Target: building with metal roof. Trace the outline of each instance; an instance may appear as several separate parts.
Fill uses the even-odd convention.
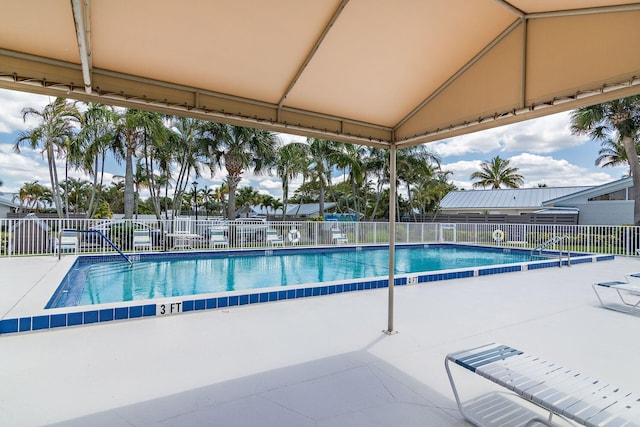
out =
[[[526,213],[532,213],[541,209],[544,202],[588,189],[593,187],[579,186],[581,187],[551,187],[486,190],[454,191],[447,194],[443,199],[440,206],[442,213],[480,213],[497,214],[518,215]]]
[[[511,189],[502,189],[459,191],[453,191],[446,195],[441,202],[440,212],[444,214],[495,214],[506,215],[579,213],[578,223],[584,225],[617,225],[633,223],[633,208],[632,181],[630,177],[597,186],[550,187]]]
[[[543,207],[552,209],[571,208],[579,209],[579,224],[590,225],[612,225],[633,224],[633,213],[634,207],[632,178],[628,177],[598,186],[590,187],[583,190],[548,200],[543,203]]]

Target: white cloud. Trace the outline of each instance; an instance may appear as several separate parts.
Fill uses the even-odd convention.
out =
[[[0,89],[0,133],[10,133],[27,128],[35,124],[30,121],[24,122],[21,112],[23,108],[28,107],[39,109],[51,102],[52,98],[45,96],[32,94],[24,92],[13,91]]]
[[[570,119],[568,111],[537,119],[486,130],[429,144],[428,147],[443,158],[454,156],[461,156],[475,154],[485,154],[498,152],[509,153],[526,151],[532,153],[549,153],[578,146],[588,141],[584,137],[571,136],[570,127]]]
[[[442,158],[454,156],[460,156],[478,153],[481,154],[493,152],[501,149],[500,139],[494,136],[492,130],[475,133],[428,144],[427,147]]]
[[[571,135],[570,128],[570,112],[565,112],[552,115],[540,119],[528,121],[512,125],[508,131],[503,133],[502,137],[503,145],[503,151],[508,152],[514,152],[525,151],[538,154],[545,153],[552,153],[556,151],[578,146],[583,144],[588,141],[583,137],[579,137]]]
[[[564,159],[556,159],[550,156],[541,156],[529,153],[523,153],[511,158],[511,164],[519,169],[519,173],[525,177],[525,187],[533,187],[540,183],[543,183],[550,187],[573,186],[600,185],[614,180],[619,178],[619,176],[614,177],[608,173],[599,170],[593,171],[575,165]]]
[[[524,177],[525,182],[524,187],[534,187],[540,184],[545,184],[550,187],[579,186],[600,185],[620,178],[624,172],[623,168],[612,168],[606,172],[602,170],[592,170],[575,165],[564,159],[556,159],[551,156],[542,156],[530,153],[522,153],[510,158],[512,167],[519,168],[518,172]],[[452,180],[457,187],[463,189],[472,189],[471,174],[479,170],[482,161],[478,160],[472,161],[460,161],[448,164],[443,164],[443,169],[453,172]]]
[[[20,154],[13,152],[12,147],[8,145],[0,145],[0,162],[1,178],[4,184],[0,189],[4,192],[15,192],[26,182],[39,181],[40,184],[46,185],[50,182],[47,164],[43,161],[39,152],[29,149],[22,150]]]
[[[478,160],[471,161],[460,161],[448,164],[443,164],[441,169],[452,172],[451,179],[456,187],[463,189],[472,189],[472,183],[469,178],[472,173],[479,170],[482,161]]]
[[[46,161],[38,150],[34,150],[29,148],[22,148],[20,153],[13,152],[11,146],[7,144],[0,144],[0,164],[1,178],[4,184],[0,189],[4,193],[15,193],[27,182],[37,181],[44,186],[50,188],[50,179],[48,166]],[[93,182],[92,178],[84,172],[69,168],[68,177]],[[65,179],[64,172],[64,162],[57,161],[58,178],[61,182]],[[108,186],[114,181],[114,174],[105,171],[103,181],[103,185]]]

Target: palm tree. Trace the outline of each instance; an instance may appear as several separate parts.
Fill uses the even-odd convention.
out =
[[[110,211],[118,213],[124,211],[124,181],[119,179],[118,181],[112,182],[103,194],[104,199],[109,205]]]
[[[65,189],[65,199],[69,205],[69,212],[73,211],[74,214],[84,211],[88,208],[88,202],[91,192],[91,185],[89,181],[72,178],[70,177],[60,185]]]
[[[592,140],[604,142],[615,140],[620,142],[623,147],[630,170],[633,182],[634,202],[634,225],[640,225],[640,164],[636,147],[637,140],[640,129],[640,95],[634,96],[577,109],[571,115],[571,132],[576,135],[588,135]]]
[[[277,152],[276,169],[277,175],[281,178],[283,197],[283,212],[282,219],[285,219],[289,198],[289,182],[305,172],[306,168],[305,158],[308,154],[307,146],[303,143],[293,142],[279,148]]]
[[[87,211],[87,218],[92,218],[97,207],[100,196],[99,191],[103,188],[105,159],[110,150],[117,159],[122,158],[122,153],[118,151],[117,147],[113,146],[114,136],[114,124],[115,116],[113,108],[102,104],[90,103],[82,115],[82,127],[77,137],[78,141],[82,143],[83,148],[84,162],[83,168],[88,171],[93,180],[89,204]]]
[[[370,148],[370,155],[365,163],[365,170],[367,171],[367,175],[371,176],[376,182],[376,199],[370,218],[372,220],[376,218],[381,199],[383,195],[384,186],[389,183],[389,151],[379,148]]]
[[[248,186],[239,189],[237,193],[237,197],[236,199],[239,205],[243,207],[247,207],[259,205],[262,199],[262,195],[257,191],[250,186]]]
[[[210,209],[214,204],[215,192],[212,188],[208,188],[206,187],[202,189],[201,188],[200,192],[202,200],[202,204],[205,210],[205,216],[208,216],[209,211],[212,209]]]
[[[260,194],[259,199],[259,206],[263,208],[268,216],[269,214],[269,209],[275,217],[276,210],[284,208],[284,204],[278,199],[268,194]]]
[[[338,152],[338,148],[335,142],[323,139],[315,138],[307,138],[309,156],[307,160],[307,170],[305,174],[312,182],[316,182],[319,187],[319,216],[323,217],[324,213],[325,189],[331,186],[331,167],[333,166],[335,158]]]
[[[500,189],[503,184],[508,188],[518,188],[524,183],[524,179],[522,175],[518,174],[518,168],[510,167],[510,160],[501,158],[496,156],[489,161],[485,161],[480,166],[482,169],[471,174],[470,178],[477,181],[473,183],[473,188],[490,187],[494,189]]]
[[[346,173],[348,181],[350,188],[351,197],[343,197],[346,203],[346,210],[351,210],[359,214],[363,212],[366,205],[366,196],[367,192],[365,163],[369,152],[367,147],[353,144],[341,143],[337,145],[338,151],[334,157],[335,165]],[[352,203],[352,209],[349,205],[350,200]]]
[[[601,147],[598,152],[598,156],[595,161],[595,166],[608,167],[613,167],[623,165],[629,165],[625,148],[620,140],[616,140],[609,138],[607,138],[601,142]],[[634,142],[636,153],[640,154],[640,135],[637,134],[634,140]],[[631,175],[630,170],[627,175]]]
[[[229,194],[227,212],[227,218],[231,220],[235,219],[235,208],[236,189],[242,178],[243,174],[247,168],[252,168],[255,174],[260,174],[269,170],[275,164],[276,138],[272,132],[231,125],[207,122],[202,129],[201,147],[209,159],[208,164],[213,176],[214,168],[224,166],[227,172],[226,183],[229,189]]]
[[[409,207],[413,207],[412,192],[412,187],[420,182],[431,179],[440,167],[440,160],[438,156],[427,149],[423,146],[415,146],[399,150],[397,154],[397,175],[398,181],[403,181],[406,186]],[[398,204],[397,212],[400,216],[400,207]]]
[[[156,181],[169,170],[170,156],[170,151],[168,141],[168,131],[160,114],[149,112],[145,112],[139,114],[140,120],[139,125],[141,129],[140,136],[140,155],[142,162],[139,167],[143,167],[146,188],[148,188],[150,195],[150,203],[157,219],[161,219],[161,211],[159,199],[159,186]],[[136,207],[137,209],[139,195],[136,187]],[[155,173],[158,168],[159,174]]]
[[[448,177],[453,173],[449,171],[435,171],[434,175],[429,177],[423,177],[412,190],[413,208],[417,208],[422,215],[429,213],[437,214],[440,208],[440,202],[447,193],[456,189],[454,185],[448,181]]]
[[[134,180],[133,159],[136,155],[137,149],[142,149],[143,153],[143,159],[148,162],[147,154],[148,146],[157,138],[164,138],[166,134],[166,129],[159,114],[131,109],[127,109],[123,114],[119,115],[116,128],[117,141],[120,148],[125,154],[125,173],[124,202],[124,218],[129,219],[133,218],[135,199],[135,187]],[[146,172],[153,169],[150,164],[145,163]]]
[[[134,191],[134,208],[135,218],[138,219],[140,200],[140,190],[146,188],[150,187],[149,181],[149,177],[145,169],[142,164],[142,162],[139,158],[136,162],[136,165],[133,177]]]
[[[37,180],[32,182],[27,182],[19,189],[18,194],[14,196],[14,200],[18,199],[20,207],[20,212],[24,212],[27,210],[33,210],[37,212],[47,204],[52,203],[52,194],[49,189],[39,184]]]
[[[56,164],[56,158],[63,155],[68,140],[74,139],[74,124],[80,122],[81,114],[73,104],[62,98],[57,98],[41,110],[29,107],[22,110],[23,120],[33,117],[40,123],[34,128],[22,132],[14,145],[14,150],[20,153],[20,146],[25,143],[33,149],[40,149],[47,159],[54,204],[58,217],[63,218],[63,204],[61,196],[61,191]]]
[[[280,200],[276,198],[271,198],[267,207],[270,207],[275,216],[275,214],[277,210],[282,209],[283,211],[283,216],[287,215],[286,214],[284,210],[284,205],[281,200]]]
[[[178,165],[178,173],[175,179],[173,203],[172,209],[178,214],[183,194],[186,192],[191,180],[191,174],[193,171],[193,178],[197,179],[201,177],[201,164],[199,160],[203,155],[200,145],[201,133],[207,123],[197,119],[181,117],[171,117],[169,120],[169,146],[173,148],[173,161]]]

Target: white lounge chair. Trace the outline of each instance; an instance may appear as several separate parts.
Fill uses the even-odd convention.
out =
[[[332,228],[331,231],[332,235],[331,240],[332,238],[332,243],[337,244],[346,244],[348,243],[348,239],[347,237],[341,230],[337,228]]]
[[[268,246],[275,246],[277,245],[282,246],[284,245],[284,241],[282,237],[283,236],[278,235],[277,231],[272,229],[268,229],[267,231],[266,229],[266,241]]]
[[[637,310],[640,312],[640,273],[633,273],[625,275],[626,281],[617,281],[599,282],[593,283],[592,287],[601,305],[605,308],[625,312],[631,312]],[[613,290],[617,295],[622,305],[606,304],[603,300],[599,291],[603,291],[604,290]]]
[[[59,235],[59,240],[56,246],[56,251],[60,250],[60,253],[72,251],[77,254],[78,248],[78,236],[76,230],[62,230]]]
[[[214,229],[210,231],[210,245],[209,243],[210,248],[223,247],[228,247],[228,241],[225,235],[224,230]]]
[[[148,248],[150,251],[152,248],[152,243],[151,236],[149,230],[137,229],[133,231],[133,235],[132,246],[134,251],[140,248]]]
[[[445,367],[458,408],[465,419],[477,426],[502,425],[516,425],[530,427],[537,425],[553,427],[570,424],[567,419],[586,426],[629,426],[636,425],[640,411],[640,403],[636,394],[595,379],[536,356],[522,352],[511,347],[493,343],[480,347],[448,354],[445,359]],[[487,399],[486,395],[463,404],[458,389],[455,384],[450,365],[464,368],[501,386],[506,388],[521,398],[548,411],[548,416],[542,416],[518,405],[517,409],[512,405],[503,403],[507,399]],[[556,423],[553,417],[564,418],[562,424]],[[498,397],[497,393],[490,393],[488,397]]]

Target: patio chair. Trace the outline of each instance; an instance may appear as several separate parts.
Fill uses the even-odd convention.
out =
[[[219,230],[213,229],[214,230],[210,230],[210,245],[209,243],[210,248],[223,247],[227,247],[228,245],[228,241],[223,230]]]
[[[72,251],[77,254],[78,248],[78,236],[76,230],[61,230],[59,237],[59,241],[56,247],[56,251],[60,250],[60,253]]]
[[[527,426],[542,425],[552,427],[569,424],[573,425],[568,420],[587,426],[624,426],[637,425],[640,404],[636,394],[551,362],[543,358],[532,355],[508,346],[493,343],[480,347],[448,354],[445,359],[445,366],[455,400],[459,410],[463,417],[472,424],[477,426],[498,425],[514,425]],[[544,417],[519,406],[519,409],[503,404],[504,399],[488,405],[486,399],[480,403],[478,398],[463,403],[453,377],[451,366],[456,366],[458,370],[465,369],[507,389],[524,400],[548,411],[548,415]],[[553,417],[557,417],[563,423],[558,423]],[[487,396],[497,396],[494,392]]]
[[[632,312],[638,310],[640,313],[640,279],[640,273],[625,274],[626,281],[617,281],[597,282],[592,284],[592,287],[601,305],[605,308],[623,312]],[[622,304],[623,305],[605,304],[599,291],[606,290],[614,290]]]
[[[132,245],[134,251],[140,248],[148,248],[150,251],[152,248],[152,243],[151,236],[149,230],[137,229],[133,231],[133,241]]]
[[[348,239],[346,235],[338,228],[332,228],[331,231],[332,235],[331,239],[334,244],[346,244],[348,243]]]
[[[172,249],[192,249],[194,244],[198,242],[203,237],[191,231],[193,223],[189,217],[176,217],[173,221],[173,229],[172,233],[168,233],[167,236],[173,239],[173,245]]]
[[[282,237],[283,236],[278,235],[276,230],[271,229],[267,229],[269,230],[266,230],[266,241],[268,246],[274,246],[278,245],[282,246],[284,245],[284,241]]]

